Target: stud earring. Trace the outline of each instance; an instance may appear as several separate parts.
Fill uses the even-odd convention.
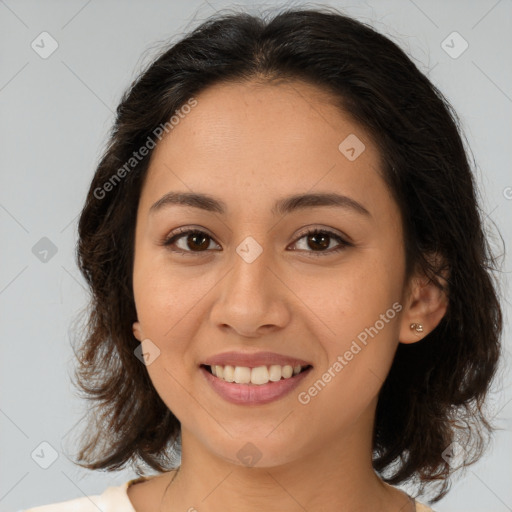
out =
[[[416,332],[423,332],[423,325],[420,323],[411,323],[410,326],[411,329],[416,330]]]

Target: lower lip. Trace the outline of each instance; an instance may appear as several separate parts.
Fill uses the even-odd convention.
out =
[[[260,385],[230,383],[216,377],[209,372],[204,366],[199,367],[207,381],[218,394],[227,401],[239,405],[261,405],[275,401],[283,397],[295,389],[306,376],[312,368],[311,367],[292,377],[278,381]]]

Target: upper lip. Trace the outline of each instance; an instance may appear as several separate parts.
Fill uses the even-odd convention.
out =
[[[294,366],[309,366],[310,363],[301,359],[291,356],[284,355],[271,352],[267,352],[247,353],[231,351],[215,355],[205,360],[202,364],[210,366],[214,365],[223,366],[229,365],[234,366],[247,367],[251,368],[260,366],[279,365],[283,366],[287,365]]]

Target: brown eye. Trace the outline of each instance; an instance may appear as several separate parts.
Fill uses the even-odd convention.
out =
[[[341,236],[331,231],[318,229],[313,229],[303,234],[295,243],[296,246],[304,238],[306,243],[302,243],[302,248],[299,248],[299,250],[311,253],[315,256],[329,255],[341,251],[352,244],[343,239]],[[335,246],[330,248],[331,244],[333,241],[337,242],[338,247]]]
[[[313,249],[318,249],[322,250],[328,248],[330,244],[330,236],[322,233],[314,233],[307,236],[309,245]]]
[[[204,252],[210,248],[210,245],[213,240],[207,233],[199,230],[183,230],[177,234],[173,234],[163,242],[163,246],[169,246],[173,252],[186,253]],[[175,245],[177,249],[173,248]]]
[[[191,233],[186,236],[187,247],[191,249],[197,248],[200,252],[208,248],[210,244],[209,241],[210,236],[200,233]]]
[[[327,230],[315,229],[304,233],[295,243],[296,246],[304,238],[306,243],[298,250],[309,253],[315,256],[326,256],[340,251],[352,245],[337,234]],[[202,230],[184,229],[183,230],[173,233],[161,243],[169,247],[171,251],[176,253],[193,255],[195,253],[207,252],[209,250],[222,250],[209,247],[214,241],[212,237]],[[334,248],[330,245],[334,242]]]

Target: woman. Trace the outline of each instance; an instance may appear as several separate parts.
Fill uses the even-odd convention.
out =
[[[158,472],[108,489],[101,495],[31,509],[38,512],[69,510],[137,511],[299,510],[424,511],[432,510],[394,486],[405,481],[416,482],[419,493],[431,492],[433,503],[447,493],[451,472],[478,459],[490,426],[480,410],[498,362],[502,317],[491,273],[493,262],[482,227],[472,175],[453,111],[441,94],[394,43],[367,26],[330,9],[284,11],[267,20],[245,14],[217,15],[168,49],[143,72],[121,100],[109,145],[95,173],[79,223],[78,263],[93,293],[88,330],[79,354],[78,384],[95,403],[77,462],[85,468],[116,470],[131,462],[142,475],[142,462]]]

